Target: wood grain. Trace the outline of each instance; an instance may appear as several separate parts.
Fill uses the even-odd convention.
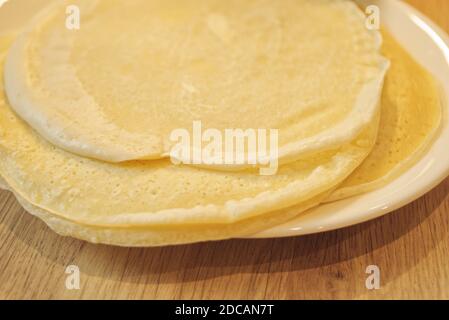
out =
[[[373,221],[341,230],[327,233],[294,238],[266,240],[237,240],[172,247],[141,249],[117,248],[101,245],[95,245],[56,235],[40,221],[25,212],[9,192],[0,192],[0,298],[75,299],[100,298],[203,299],[221,298],[244,299],[322,299],[449,298],[449,179],[431,192],[417,201],[391,214]],[[449,32],[449,0],[409,0],[414,4]],[[368,291],[365,286],[365,267],[373,264],[379,266],[381,273],[381,286],[380,290]],[[81,269],[81,290],[67,290],[65,286],[65,268],[72,263]]]

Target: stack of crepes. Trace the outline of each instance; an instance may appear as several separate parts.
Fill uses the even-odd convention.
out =
[[[126,246],[158,246],[247,236],[285,222],[321,203],[349,197],[384,185],[413,165],[436,135],[441,119],[441,109],[437,87],[430,75],[420,66],[387,34],[368,28],[364,12],[351,1],[339,0],[128,0],[87,0],[51,3],[18,33],[1,37],[0,155],[1,184],[14,193],[25,209],[42,220],[58,233],[94,242]],[[222,132],[229,128],[278,129],[278,171],[271,175],[261,175],[258,165],[179,164],[169,157],[173,144],[169,135],[178,128],[191,129],[194,121],[201,121],[201,126]]]

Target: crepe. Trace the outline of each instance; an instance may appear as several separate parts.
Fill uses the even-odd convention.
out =
[[[14,194],[23,208],[46,223],[53,230],[63,236],[69,236],[94,243],[97,243],[129,247],[149,247],[191,243],[209,240],[220,240],[229,238],[244,237],[273,226],[287,221],[304,211],[315,206],[323,200],[329,193],[324,193],[314,197],[301,204],[277,212],[273,212],[231,224],[208,224],[184,226],[179,226],[175,225],[171,226],[101,226],[78,223],[62,218],[32,204],[16,193]],[[0,187],[8,189],[6,183],[2,181],[0,176]]]
[[[391,62],[391,67],[386,76],[381,102],[381,119],[378,137],[374,148],[368,157],[342,185],[331,195],[327,201],[333,201],[363,193],[376,189],[392,181],[413,166],[427,149],[436,136],[442,120],[442,107],[439,88],[432,75],[416,62],[396,41],[392,36],[384,32],[384,41],[382,52]]]
[[[278,1],[256,0],[243,1],[193,0],[134,0],[125,2],[113,0],[84,1],[58,1],[40,14],[17,40],[9,52],[5,69],[5,86],[10,103],[19,116],[52,144],[76,154],[110,162],[120,162],[139,159],[159,159],[169,157],[174,143],[169,137],[173,130],[181,128],[191,131],[193,121],[200,120],[204,128],[213,128],[222,132],[228,128],[279,129],[279,163],[284,164],[345,145],[354,140],[375,117],[385,71],[389,65],[379,52],[381,38],[378,32],[366,30],[364,14],[349,0],[286,0]],[[72,30],[65,27],[67,4],[79,6],[81,15],[80,30]],[[246,169],[241,163],[228,163],[214,168]]]
[[[286,221],[306,209],[316,205],[357,167],[369,153],[374,144],[378,125],[378,115],[354,141],[343,146],[332,149],[282,167],[276,176],[260,176],[251,171],[225,172],[171,164],[170,160],[148,161],[134,161],[116,164],[81,157],[60,149],[46,141],[15,114],[5,99],[4,90],[0,87],[0,175],[4,182],[26,208],[41,218],[57,232],[91,241],[121,245],[162,245],[219,239],[247,235]]]

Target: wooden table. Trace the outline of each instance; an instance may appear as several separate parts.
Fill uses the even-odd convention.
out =
[[[133,249],[96,245],[56,235],[40,221],[25,212],[9,192],[0,192],[0,298],[129,298],[186,299],[193,298],[278,299],[317,298],[321,299],[436,298],[449,298],[449,180],[446,180],[426,196],[398,211],[373,221],[334,232],[294,238],[267,240],[237,240],[163,248]],[[409,0],[448,31],[449,31],[449,0]],[[366,277],[365,270],[368,265],[378,265],[381,273],[381,289],[368,291],[365,286]],[[81,271],[80,290],[67,290],[65,284],[67,275],[65,271],[68,265],[77,265]]]

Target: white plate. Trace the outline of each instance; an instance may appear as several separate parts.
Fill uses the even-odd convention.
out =
[[[412,168],[393,182],[378,190],[359,196],[329,204],[322,205],[301,215],[297,218],[287,223],[251,236],[251,238],[263,238],[295,236],[327,231],[349,226],[370,220],[379,217],[397,209],[415,200],[436,186],[449,175],[449,126],[447,114],[449,103],[449,37],[431,21],[409,5],[397,0],[360,0],[363,5],[376,5],[380,8],[381,22],[395,38],[423,65],[440,81],[443,87],[444,118],[442,128],[437,139],[426,155]]]

